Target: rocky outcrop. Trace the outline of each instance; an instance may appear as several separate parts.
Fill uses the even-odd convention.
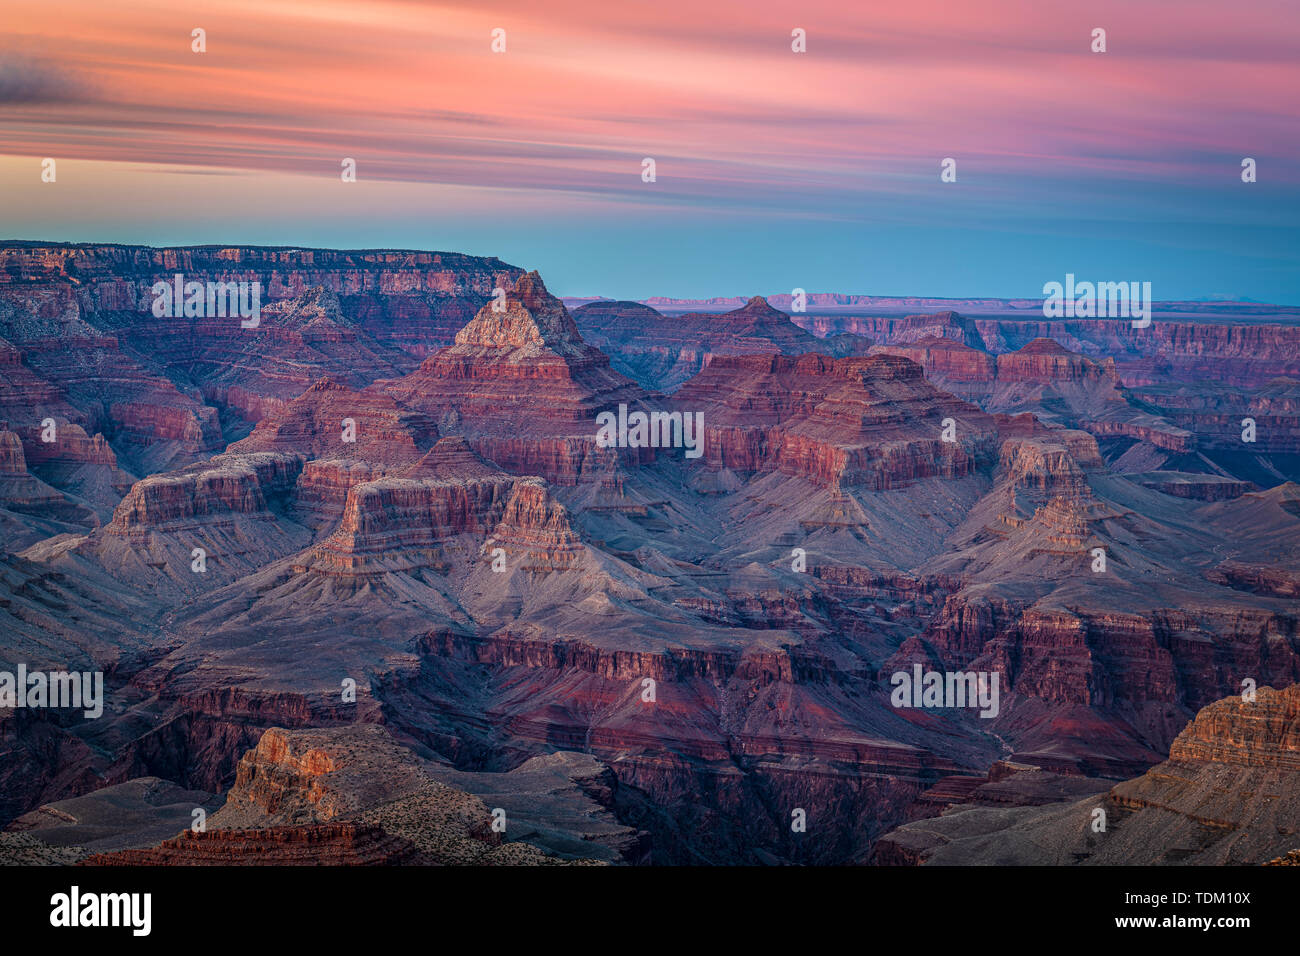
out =
[[[1239,590],[1286,599],[1300,598],[1300,571],[1296,567],[1283,564],[1275,565],[1260,565],[1226,559],[1205,573],[1208,580]]]
[[[312,551],[299,565],[302,571],[353,576],[422,568],[446,569],[453,559],[448,547],[460,535],[484,542],[485,552],[500,546],[512,559],[523,555],[530,570],[552,570],[572,566],[583,550],[568,521],[566,510],[550,497],[541,479],[517,479],[502,473],[481,478],[387,478],[358,484],[350,489],[339,528]]]
[[[1113,362],[1096,363],[1048,338],[1036,338],[1016,351],[996,356],[996,377],[1004,382],[1051,382],[1090,383],[1113,382],[1116,378]]]
[[[194,460],[217,449],[222,442],[217,410],[204,404],[195,391],[180,388],[152,366],[150,359],[124,349],[112,323],[101,324],[78,295],[78,288],[65,279],[47,284],[39,282],[0,282],[0,334],[17,353],[21,365],[16,386],[0,389],[0,416],[6,416],[22,434],[35,440],[45,418],[72,420],[88,433],[99,432],[109,436],[131,470],[140,473]]]
[[[1133,330],[1130,323],[1105,320],[1043,322],[1027,319],[973,319],[988,352],[935,337],[917,341],[878,319],[824,319],[816,327],[827,330],[842,328],[880,332],[885,342],[872,351],[905,355],[922,364],[930,381],[995,413],[1017,414],[1030,411],[1050,423],[1087,430],[1103,440],[1102,453],[1117,472],[1180,471],[1217,475],[1264,486],[1295,478],[1293,456],[1299,447],[1295,364],[1270,350],[1292,348],[1295,328],[1263,325],[1257,317],[1245,316],[1240,323],[1155,321],[1148,329]],[[1246,418],[1253,422],[1252,443],[1242,441]],[[1270,358],[1245,361],[1257,347]]]
[[[1253,388],[1214,382],[1210,383],[1145,385],[1129,390],[1131,396],[1179,427],[1197,436],[1197,445],[1221,467],[1240,471],[1243,477],[1264,484],[1273,484],[1279,476],[1289,474],[1288,461],[1300,451],[1300,381],[1282,378],[1272,380]],[[1247,419],[1253,424],[1250,443],[1244,440]],[[1257,462],[1254,473],[1244,471],[1250,458]]]
[[[118,466],[117,457],[108,441],[101,434],[89,435],[77,423],[56,420],[54,441],[46,442],[40,439],[37,429],[33,429],[24,444],[29,464],[34,474],[58,488],[83,500],[100,515],[107,518],[136,480],[134,476]]]
[[[1174,497],[1205,501],[1220,501],[1233,499],[1256,489],[1252,483],[1212,474],[1199,474],[1170,471],[1154,471],[1128,476],[1135,482]]]
[[[400,408],[388,395],[374,391],[358,392],[341,383],[326,378],[321,379],[274,413],[261,421],[248,437],[230,446],[227,452],[237,454],[256,452],[293,452],[312,459],[343,458],[384,466],[387,470],[410,465],[431,448],[438,437],[437,425],[425,415]]]
[[[1294,685],[1280,692],[1266,686],[1255,692],[1222,699],[1204,707],[1174,741],[1170,749],[1169,762],[1191,764],[1215,763],[1241,767],[1262,767],[1290,773],[1300,773],[1300,686]],[[1132,800],[1141,800],[1140,789],[1124,783],[1112,791],[1120,797],[1130,793]]]
[[[228,317],[188,318],[160,317],[147,326],[129,325],[127,343],[156,357],[170,379],[193,383],[207,401],[250,423],[266,418],[324,376],[340,384],[359,389],[381,378],[395,378],[416,368],[418,359],[393,344],[379,341],[345,311],[335,291],[318,286],[294,297],[270,302],[261,308],[256,327],[248,328]]]
[[[153,300],[152,284],[180,273],[195,281],[261,281],[263,303],[299,297],[318,287],[336,294],[344,311],[377,340],[393,344],[416,355],[450,339],[497,287],[509,285],[521,271],[498,260],[452,253],[399,250],[354,251],[271,247],[230,247],[208,246],[162,248],[85,244],[9,243],[0,248],[0,281],[72,285],[83,308],[99,312],[147,312]]]
[[[905,343],[875,346],[871,350],[871,354],[890,354],[905,357],[921,366],[927,379],[955,395],[970,401],[979,401],[988,397],[997,374],[997,362],[995,357],[953,338],[939,337],[929,337]]]
[[[509,361],[548,354],[562,356],[583,357],[585,345],[575,323],[562,302],[550,295],[537,272],[529,272],[516,281],[502,308],[493,303],[482,308],[474,319],[456,334],[454,345],[470,348],[500,350]]]
[[[1206,706],[1173,742],[1168,761],[1097,796],[1078,801],[1028,809],[953,808],[940,817],[909,824],[885,836],[875,848],[878,862],[901,864],[1102,865],[1165,864],[1238,865],[1267,863],[1288,852],[1300,829],[1300,685],[1281,692],[1262,686],[1253,701],[1234,696]]]
[[[950,340],[926,339],[916,343],[876,347],[873,352],[904,355],[923,365],[927,379],[940,387],[976,403],[989,412],[1014,416],[1031,412],[1046,423],[1068,428],[1083,429],[1099,437],[1135,439],[1165,453],[1186,454],[1197,448],[1194,433],[1155,413],[1125,392],[1112,359],[1096,362],[1049,339],[1037,337],[1016,351],[993,356]]]
[[[21,439],[13,432],[4,430],[0,422],[0,531],[4,531],[1,548],[16,551],[52,535],[75,530],[87,530],[99,524],[98,516],[89,508],[29,473]]]
[[[342,824],[280,827],[271,829],[229,830],[202,832],[187,831],[150,849],[136,849],[89,855],[79,865],[100,867],[199,866],[353,866],[408,865],[425,862],[413,842],[385,833],[380,827],[346,823]]]
[[[0,415],[24,436],[48,416],[106,435],[127,471],[142,475],[181,466],[210,455],[224,446],[223,426],[239,437],[248,427],[238,421],[257,422],[326,374],[355,388],[410,372],[422,357],[451,338],[499,286],[511,284],[520,271],[496,260],[447,253],[200,247],[166,249],[85,244],[9,243],[0,247],[0,362],[13,368],[13,382],[0,382]],[[153,316],[154,284],[179,274],[188,282],[260,282],[262,314],[252,329],[229,317]]]
[[[979,462],[987,460],[994,448],[995,426],[989,416],[928,384],[916,364],[894,356],[834,359],[809,354],[798,358],[759,356],[719,357],[673,396],[673,405],[685,414],[702,413],[706,437],[703,461],[709,466],[739,472],[779,471],[803,476],[824,487],[863,486],[874,489],[897,488],[926,477],[958,478],[973,474]],[[952,419],[951,441],[943,440],[947,420]]]
[[[645,305],[633,302],[599,301],[579,307],[572,314],[587,341],[610,355],[613,367],[649,390],[672,392],[718,355],[819,353],[835,357],[865,354],[871,342],[857,336],[843,335],[823,340],[796,325],[787,314],[772,307],[765,298],[756,295],[738,308],[721,314],[689,313],[666,316]]]
[[[495,311],[491,302],[456,336],[456,343],[428,358],[417,372],[382,387],[402,405],[425,412],[437,421],[442,434],[460,434],[484,457],[515,474],[537,474],[554,483],[569,485],[606,476],[620,459],[635,462],[650,461],[650,450],[596,447],[596,415],[621,403],[642,408],[646,393],[611,368],[607,356],[586,344],[562,303],[548,293],[536,272],[520,278],[506,297],[504,311]]]
[[[1022,304],[1038,314],[1006,315],[961,317],[960,334],[954,334],[950,311],[901,319],[879,316],[846,314],[800,317],[804,325],[823,335],[844,332],[867,336],[882,344],[895,345],[936,333],[993,353],[1013,352],[1036,339],[1049,339],[1088,357],[1112,357],[1124,386],[1133,387],[1164,380],[1218,382],[1236,386],[1258,387],[1279,376],[1300,378],[1300,326],[1269,321],[1271,317],[1291,311],[1285,307],[1236,304],[1226,307],[1177,303],[1179,313],[1157,314],[1146,328],[1134,328],[1132,322],[1107,318],[1047,319],[1041,315],[1041,302],[1026,301]],[[1195,312],[1207,310],[1231,314],[1237,321],[1196,320]]]
[[[104,530],[107,535],[125,537],[167,527],[196,527],[207,517],[228,514],[253,516],[266,521],[275,520],[270,511],[271,503],[286,496],[292,488],[302,467],[302,458],[294,454],[263,452],[244,455],[219,456],[207,463],[176,472],[150,477],[137,483],[116,510],[112,521]]]
[[[326,377],[261,421],[248,437],[230,446],[228,453],[274,452],[294,454],[307,458],[297,482],[292,505],[297,518],[316,530],[334,526],[342,514],[349,489],[357,484],[402,473],[422,459],[438,439],[438,428],[427,415],[400,407],[388,395],[374,390],[358,391]]]
[[[413,478],[482,478],[498,474],[473,449],[462,436],[439,439],[432,449],[402,472],[402,477]]]
[[[586,821],[572,823],[589,828],[588,854],[561,852],[556,858],[527,843],[505,841],[526,838],[516,817],[517,790],[530,774],[449,774],[472,787],[494,788],[493,796],[505,802],[505,836],[493,828],[493,809],[465,790],[438,782],[450,769],[421,759],[395,742],[383,729],[372,724],[324,731],[270,729],[242,760],[225,806],[208,820],[213,833],[245,833],[244,827],[257,826],[272,834],[291,834],[302,827],[345,825],[346,820],[419,848],[420,858],[395,861],[452,864],[541,864],[608,854],[607,843],[627,843],[630,831],[594,817],[604,816],[600,808],[563,776],[549,781],[553,788],[571,789],[566,801],[585,810]],[[582,841],[569,837],[569,850],[582,848]]]
[[[64,503],[64,496],[34,476],[28,473],[22,443],[18,435],[9,431],[0,430],[0,507],[21,511],[40,511],[61,507]]]
[[[974,320],[956,311],[949,309],[926,314],[920,313],[897,317],[874,316],[812,317],[802,318],[801,324],[814,329],[818,335],[848,333],[868,337],[883,345],[895,345],[928,342],[938,339],[949,340],[970,348],[982,350],[987,347]]]
[[[309,535],[305,528],[288,519],[287,510],[304,462],[297,454],[261,452],[244,455],[224,455],[184,469],[143,479],[135,485],[115,510],[112,521],[72,547],[70,560],[86,560],[119,579],[134,580],[158,588],[175,587],[186,593],[204,592],[305,546]]]

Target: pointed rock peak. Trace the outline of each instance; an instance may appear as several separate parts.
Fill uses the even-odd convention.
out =
[[[516,280],[513,290],[513,295],[521,301],[525,306],[530,308],[547,306],[551,302],[559,301],[548,292],[542,279],[537,271],[533,270],[526,273]]]
[[[1077,354],[1050,338],[1044,337],[1037,337],[1018,350],[1024,354],[1065,355],[1073,355]]]
[[[734,311],[737,313],[754,314],[768,316],[780,316],[784,317],[784,313],[770,305],[764,296],[753,296],[748,300],[744,306]]]
[[[534,352],[548,350],[561,354],[574,354],[583,350],[585,345],[575,322],[561,301],[549,293],[537,272],[533,271],[519,277],[512,290],[505,292],[504,302],[495,295],[455,337],[456,346],[472,346],[501,349],[522,349]]]
[[[775,308],[762,296],[753,296],[742,307],[723,314],[718,320],[734,331],[744,330],[755,334],[778,334],[778,330],[784,332],[796,326],[787,314]]]
[[[441,437],[430,451],[403,473],[403,477],[412,478],[436,477],[441,478],[459,478],[482,477],[501,474],[498,470],[491,467],[480,457],[463,437],[459,436]]]

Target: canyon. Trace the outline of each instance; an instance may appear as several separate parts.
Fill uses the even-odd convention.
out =
[[[1052,862],[1267,862],[1297,848],[1295,806],[1249,796],[1285,786],[1296,755],[1294,688],[1300,675],[1300,354],[1293,317],[1244,310],[1240,324],[1198,320],[1193,309],[1139,331],[1122,322],[928,314],[817,313],[788,315],[761,297],[719,304],[722,313],[599,300],[570,311],[535,271],[455,253],[5,243],[0,252],[0,666],[103,671],[107,705],[98,721],[59,711],[0,710],[0,859],[134,865],[321,861],[340,864],[797,864],[989,862],[994,831],[1029,862],[1037,833],[1051,831]],[[263,282],[262,322],[152,316],[148,288],[176,271],[198,280]],[[892,706],[889,676],[915,667],[999,674],[999,713]],[[704,455],[673,447],[607,447],[597,441],[597,415],[618,409],[703,415]],[[1086,835],[1095,803],[1116,822],[1107,850]],[[1234,707],[1244,680],[1260,687],[1254,711]],[[1207,819],[1239,836],[1206,843]],[[188,830],[193,808],[208,813],[206,832]]]

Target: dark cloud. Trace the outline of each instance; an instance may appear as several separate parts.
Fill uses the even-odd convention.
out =
[[[49,62],[5,55],[0,62],[0,104],[12,106],[53,104],[77,102],[84,99],[84,86],[76,76]]]

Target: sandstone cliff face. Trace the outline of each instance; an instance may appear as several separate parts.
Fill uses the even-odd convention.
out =
[[[264,452],[245,455],[223,455],[203,464],[138,481],[118,506],[110,523],[74,546],[71,555],[93,562],[111,574],[149,582],[156,588],[177,588],[186,593],[203,593],[215,585],[227,583],[307,544],[308,531],[285,517],[285,510],[303,466],[301,455]]]
[[[445,570],[453,558],[445,546],[461,535],[483,542],[484,554],[499,545],[512,560],[524,556],[529,569],[548,570],[572,566],[582,551],[564,508],[552,499],[540,479],[516,479],[502,473],[482,478],[386,478],[351,487],[338,529],[312,551],[299,567],[318,573],[364,575],[426,567]]]
[[[438,782],[450,769],[420,759],[394,741],[383,729],[372,724],[325,731],[269,729],[241,761],[225,806],[210,818],[211,833],[240,841],[253,825],[274,839],[295,840],[302,830],[358,826],[375,842],[381,839],[409,845],[419,852],[372,862],[498,865],[539,865],[576,859],[580,862],[619,858],[613,848],[633,850],[638,844],[634,833],[601,818],[606,814],[580,788],[591,789],[599,775],[586,766],[571,778],[553,774],[547,782],[555,791],[570,790],[561,800],[582,810],[567,823],[585,830],[587,854],[582,853],[583,841],[555,833],[540,834],[529,823],[529,813],[518,809],[519,790],[527,792],[528,770],[513,774],[449,774],[458,787]],[[459,786],[488,789],[506,811],[506,836],[492,830],[493,814],[488,805]],[[549,848],[579,849],[553,856],[528,843],[505,841],[531,838]],[[551,797],[550,818],[557,824],[565,814]]]
[[[33,472],[54,486],[83,500],[105,519],[137,479],[118,465],[117,458],[111,446],[102,434],[89,435],[79,424],[56,420],[56,441],[47,443],[39,438],[40,428],[31,427],[24,443],[28,462]]]
[[[340,458],[329,458],[306,462],[299,477],[292,504],[293,512],[298,521],[318,532],[328,532],[336,527],[346,505],[348,493],[354,486],[383,477],[391,470],[387,467],[360,460]]]
[[[26,460],[23,452],[21,440],[15,433],[3,430],[0,434],[0,477],[21,477],[27,474]]]
[[[995,357],[952,338],[929,337],[907,343],[873,346],[871,354],[889,354],[902,356],[921,366],[927,379],[955,395],[975,402],[988,396],[997,375],[997,362]]]
[[[1242,767],[1264,767],[1292,773],[1300,773],[1300,687],[1294,685],[1280,692],[1268,687],[1259,688],[1252,701],[1244,699],[1244,695],[1226,698],[1205,706],[1171,744],[1169,760],[1175,763],[1218,763]],[[1116,790],[1121,794],[1128,791],[1122,786]]]
[[[975,320],[953,310],[945,310],[927,314],[912,314],[901,317],[867,316],[810,316],[801,319],[801,324],[816,331],[820,335],[847,333],[866,336],[883,345],[902,345],[940,340],[948,340],[970,348],[982,350],[988,348]]]
[[[996,374],[999,379],[1015,382],[1021,381],[1112,382],[1116,380],[1113,361],[1096,363],[1048,338],[1036,338],[1014,352],[996,356]]]
[[[106,312],[142,312],[152,303],[151,285],[178,272],[195,281],[261,281],[264,302],[294,298],[320,286],[338,296],[345,312],[358,318],[363,328],[379,339],[417,352],[433,343],[445,343],[498,286],[509,286],[522,272],[498,260],[451,253],[390,250],[352,251],[258,247],[215,247],[154,248],[137,246],[20,243],[0,246],[0,279],[73,284],[83,307]]]
[[[392,467],[410,465],[430,449],[438,437],[437,425],[425,415],[399,408],[387,395],[373,391],[359,392],[330,379],[321,379],[260,423],[248,437],[230,446],[227,452],[282,451],[296,452],[314,459],[343,458]]]
[[[1088,357],[1113,357],[1124,385],[1132,387],[1163,380],[1220,382],[1236,386],[1260,386],[1279,376],[1300,377],[1300,326],[1270,323],[1266,313],[1288,310],[1265,306],[1263,316],[1244,312],[1239,322],[1195,321],[1186,317],[1157,316],[1147,328],[1135,329],[1130,321],[1107,319],[1048,319],[1033,315],[968,317],[949,312],[902,318],[857,315],[826,315],[806,318],[805,324],[823,335],[844,332],[867,336],[882,344],[895,345],[937,334],[992,353],[1014,352],[1036,339],[1049,339]]]
[[[22,350],[4,338],[0,338],[0,400],[0,415],[10,421],[16,429],[35,428],[47,417],[82,423],[88,422],[89,418],[69,403],[65,391],[54,383],[42,377],[24,364]],[[12,304],[8,304],[9,314],[5,329],[11,335],[19,314]],[[0,316],[4,316],[4,299],[0,296]]]
[[[1281,692],[1262,686],[1251,703],[1235,696],[1207,705],[1175,739],[1168,761],[1097,796],[1049,806],[1006,810],[955,806],[943,816],[906,825],[883,838],[877,846],[877,861],[900,864],[1104,865],[1135,864],[1259,865],[1286,855],[1300,832],[1300,685]],[[1099,810],[1104,816],[1105,830],[1093,829]]]
[[[80,244],[11,243],[0,247],[0,362],[8,371],[0,385],[0,417],[24,437],[31,458],[40,421],[50,417],[105,436],[129,475],[145,475],[202,460],[226,445],[224,432],[237,439],[254,423],[275,411],[325,374],[356,388],[409,372],[438,345],[447,343],[499,285],[509,286],[521,271],[495,260],[440,253],[201,247],[176,249]],[[242,328],[238,319],[154,317],[152,285],[179,273],[188,281],[261,282],[263,313],[257,328]],[[68,465],[78,454],[62,445],[48,452],[70,476],[41,475],[61,489],[82,497],[106,517],[131,480],[115,473],[88,474]]]
[[[301,470],[301,456],[282,453],[255,453],[250,455],[220,456],[207,465],[192,466],[184,471],[151,477],[138,482],[115,511],[113,520],[105,529],[105,534],[123,536],[145,532],[162,526],[193,523],[197,518],[225,513],[262,516],[267,520],[275,520],[269,513],[269,502],[288,493]]]
[[[1292,566],[1280,565],[1264,566],[1229,560],[1220,563],[1205,574],[1208,580],[1239,590],[1286,599],[1300,598],[1300,570]]]
[[[994,356],[947,339],[926,339],[916,343],[879,346],[873,352],[903,355],[921,364],[929,381],[996,414],[1015,415],[1031,413],[1046,423],[1068,428],[1083,429],[1099,437],[1134,439],[1166,453],[1184,454],[1193,452],[1197,445],[1196,434],[1164,415],[1153,414],[1148,402],[1139,401],[1124,391],[1113,359],[1096,362],[1049,339],[1035,338],[1016,351]]]
[[[35,438],[43,419],[49,417],[74,422],[87,430],[111,435],[134,469],[147,472],[176,462],[187,463],[220,447],[220,433],[216,410],[203,404],[194,391],[180,388],[151,367],[148,359],[124,351],[114,329],[93,324],[74,288],[65,281],[46,286],[39,283],[0,282],[0,333],[17,356],[14,385],[0,385],[0,417],[8,417],[18,430]]]
[[[1288,357],[1296,346],[1297,327],[1268,324],[1253,314],[1243,314],[1237,323],[1156,319],[1148,329],[1133,329],[1129,322],[1108,320],[1039,321],[1031,318],[974,319],[977,335],[959,345],[955,337],[916,340],[886,319],[817,317],[812,326],[824,332],[842,328],[876,334],[885,342],[872,350],[904,355],[918,361],[935,384],[996,413],[1016,414],[1030,411],[1052,424],[1085,429],[1103,440],[1103,455],[1119,472],[1180,471],[1224,476],[1266,487],[1297,478],[1293,457],[1300,442],[1296,427],[1296,363]],[[1244,417],[1257,423],[1256,441],[1246,446],[1241,437]]]
[[[472,321],[456,334],[454,345],[503,350],[507,362],[537,356],[545,352],[561,355],[581,355],[584,344],[577,326],[561,302],[549,294],[537,273],[532,271],[519,278],[505,301],[505,308],[499,311],[490,304],[481,309]]]
[[[455,436],[441,439],[417,461],[401,472],[402,476],[409,478],[481,478],[498,474],[473,449],[463,437]]]
[[[1131,395],[1180,428],[1196,435],[1198,447],[1222,468],[1239,472],[1241,477],[1266,486],[1289,474],[1287,464],[1300,450],[1300,382],[1293,379],[1275,379],[1252,388],[1215,383],[1145,385],[1130,390]],[[1243,419],[1254,422],[1254,442],[1243,442]],[[1255,462],[1251,471],[1246,462]]]
[[[348,490],[356,484],[404,472],[427,454],[438,438],[437,426],[425,415],[399,407],[388,395],[373,390],[359,392],[331,379],[323,379],[261,421],[248,437],[231,445],[227,453],[274,452],[296,454],[312,459],[304,464],[293,497],[293,511],[304,524],[317,529],[333,528],[342,514]]]
[[[125,325],[119,333],[128,347],[153,358],[171,380],[190,384],[209,402],[231,415],[253,424],[272,414],[323,377],[357,389],[378,379],[397,377],[417,367],[418,359],[394,344],[378,340],[347,312],[334,292],[318,285],[294,297],[264,303],[255,328],[245,328],[238,319],[223,317],[187,318],[155,317]]]
[[[841,335],[826,339],[812,335],[792,322],[787,314],[773,308],[763,297],[755,296],[739,308],[721,314],[687,313],[667,317],[640,303],[605,301],[590,303],[575,310],[573,315],[586,341],[608,353],[616,369],[650,390],[670,392],[684,383],[717,355],[772,354],[794,355],[816,353],[837,357],[865,354],[871,342],[855,335]]]
[[[1260,594],[1286,594],[1271,557],[1253,579],[1234,578],[1231,561],[1208,570],[1204,563],[1219,543],[1203,530],[1213,517],[1179,517],[1187,506],[1139,489],[1107,473],[1092,436],[1056,428],[1034,436],[1004,440],[995,488],[971,512],[946,553],[928,564],[925,572],[959,582],[927,625],[922,643],[948,667],[970,667],[1000,672],[1005,689],[1063,707],[1060,717],[1031,731],[1033,707],[1004,718],[1015,727],[1015,759],[1067,772],[1131,774],[1165,750],[1190,711],[1232,691],[1246,674],[1265,684],[1290,685],[1300,673],[1300,643],[1294,606],[1267,600],[1248,607],[1222,592],[1206,591],[1206,578]],[[1236,539],[1249,551],[1254,531],[1281,515],[1264,504],[1277,496],[1234,504]],[[1118,714],[1148,742],[1144,748],[1125,742],[1078,708]],[[1066,739],[1089,739],[1088,756],[1066,757]]]
[[[1236,480],[1222,476],[1158,470],[1134,476],[1134,480],[1139,482],[1145,487],[1152,488],[1170,496],[1203,501],[1219,501],[1235,499],[1253,490],[1255,486],[1250,482]]]
[[[96,526],[99,520],[90,510],[28,472],[22,442],[17,434],[0,429],[0,540],[5,540],[5,547],[16,551],[53,535],[70,530],[82,530]]]
[[[517,474],[537,474],[553,482],[568,484],[605,477],[621,458],[640,463],[652,460],[650,449],[601,449],[595,445],[597,413],[625,404],[643,408],[645,392],[611,369],[607,356],[585,344],[563,304],[548,293],[537,274],[524,275],[507,295],[505,312],[495,312],[490,302],[457,336],[456,344],[433,355],[415,373],[382,387],[399,403],[432,416],[444,434],[461,434],[482,456]]]
[[[356,781],[356,785],[368,788],[359,794],[353,790],[333,787],[322,779],[350,762],[346,752],[321,745],[330,738],[323,733],[296,735],[283,729],[275,728],[265,732],[255,747],[243,756],[237,769],[234,784],[221,814],[213,817],[214,827],[221,827],[225,821],[261,815],[281,823],[298,823],[335,820],[356,813],[364,803],[376,800],[382,791],[383,780]]]
[[[998,522],[1010,529],[1021,529],[1033,523],[1049,530],[1047,543],[1073,553],[1081,553],[1089,535],[1089,523],[1109,512],[1094,499],[1086,474],[1105,468],[1093,437],[1083,432],[1061,430],[1048,437],[1031,439],[1009,439],[1001,445],[999,466],[1004,507],[999,511]]]
[[[994,446],[995,426],[987,415],[926,383],[918,365],[893,355],[835,360],[811,355],[798,358],[757,356],[719,357],[673,396],[673,405],[685,413],[703,412],[706,434],[704,459],[711,467],[743,472],[776,470],[804,476],[825,487],[861,485],[875,489],[897,488],[926,477],[960,478],[972,474],[981,460],[987,460]],[[954,442],[943,441],[945,418],[955,421]]]

